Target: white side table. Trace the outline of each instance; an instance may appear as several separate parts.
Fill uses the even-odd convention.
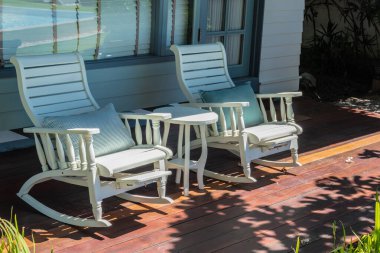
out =
[[[197,170],[197,180],[199,189],[204,189],[203,177],[204,169],[207,158],[206,126],[217,122],[218,116],[216,113],[201,109],[181,106],[175,106],[173,107],[165,107],[154,110],[154,112],[163,113],[171,113],[172,117],[171,119],[165,120],[165,124],[163,142],[164,146],[166,145],[170,128],[170,124],[179,124],[179,132],[177,153],[177,157],[167,162],[168,168],[177,169],[176,182],[179,185],[181,178],[181,169],[184,173],[183,183],[184,185],[184,195],[188,197],[189,191],[189,170]],[[201,145],[202,150],[201,155],[198,161],[190,160],[190,126],[199,126],[200,129]],[[183,159],[183,134],[185,138],[184,142],[185,144],[184,157]]]

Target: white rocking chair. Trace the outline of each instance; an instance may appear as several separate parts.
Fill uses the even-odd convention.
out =
[[[225,149],[240,157],[245,177],[234,177],[209,171],[205,171],[206,176],[230,182],[248,183],[257,181],[251,175],[250,162],[266,166],[290,167],[301,166],[298,160],[298,135],[302,133],[302,128],[295,123],[292,102],[293,97],[301,96],[302,92],[292,92],[272,94],[256,94],[264,121],[264,123],[246,128],[243,116],[243,107],[249,106],[249,102],[237,102],[203,103],[200,92],[218,90],[235,87],[228,73],[226,54],[222,43],[214,44],[186,45],[180,46],[172,45],[170,49],[175,54],[177,78],[184,94],[190,102],[187,106],[205,108],[219,112],[219,131],[217,123],[213,125],[209,132],[207,142],[209,147]],[[292,162],[283,162],[263,160],[259,158],[287,150],[291,150]],[[276,112],[274,98],[280,101],[280,120]],[[197,134],[197,139],[192,142],[192,148],[198,148],[201,140]],[[225,109],[229,111],[230,125],[226,121]],[[268,100],[270,117],[267,113],[264,100]]]
[[[84,63],[82,57],[78,54],[55,54],[55,55],[12,57],[11,61],[16,67],[19,91],[24,108],[35,126],[34,128],[25,128],[24,132],[34,134],[38,156],[43,171],[27,180],[19,191],[18,196],[30,205],[45,215],[61,222],[77,226],[96,227],[106,227],[111,226],[110,222],[102,218],[102,200],[112,196],[116,196],[129,201],[151,203],[172,203],[171,199],[165,196],[167,176],[172,173],[165,168],[165,160],[172,156],[172,152],[167,148],[160,146],[161,142],[159,127],[159,121],[170,118],[171,114],[155,114],[139,115],[132,113],[124,113],[119,116],[125,120],[126,128],[130,132],[128,120],[136,120],[135,133],[137,145],[131,148],[99,157],[95,157],[93,142],[93,135],[99,134],[100,130],[95,128],[85,129],[61,129],[43,128],[42,124],[45,117],[74,115],[94,111],[100,108],[89,91]],[[60,213],[44,205],[29,194],[32,187],[38,184],[52,179],[88,188],[94,219],[75,217]],[[126,192],[153,182],[157,182],[158,197],[153,197],[133,195]],[[154,170],[131,174],[125,171],[149,164],[154,164]],[[143,134],[139,120],[146,120],[145,143],[143,144]],[[73,147],[73,135],[77,138],[80,147]],[[75,153],[75,148],[79,149],[79,161]],[[103,177],[109,179],[104,181]]]

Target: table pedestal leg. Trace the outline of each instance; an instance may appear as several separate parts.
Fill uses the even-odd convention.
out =
[[[183,143],[184,125],[181,124],[182,125],[179,125],[178,143],[177,146],[177,157],[180,159],[182,159],[183,155],[182,147],[183,149]],[[177,169],[175,182],[177,183],[175,184],[180,184],[181,180],[181,174],[182,170],[181,169]]]
[[[187,196],[189,195],[189,176],[190,158],[190,125],[186,125],[185,128],[185,150],[184,169],[184,176],[183,180],[184,184],[184,195]]]
[[[201,125],[200,128],[200,137],[202,141],[202,152],[198,162],[197,174],[198,188],[200,189],[204,189],[204,185],[203,178],[204,170],[207,158],[207,154],[208,150],[207,150],[206,131],[206,127],[205,125]]]

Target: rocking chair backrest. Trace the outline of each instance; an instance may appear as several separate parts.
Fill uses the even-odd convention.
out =
[[[39,56],[15,56],[10,59],[16,69],[18,83],[18,87],[22,103],[29,117],[36,127],[40,127],[45,116],[61,116],[72,115],[92,111],[99,108],[91,94],[88,86],[85,68],[83,58],[77,53],[71,53],[69,54],[55,54]]]
[[[201,102],[200,95],[200,91],[207,91],[216,90],[233,87],[235,86],[230,77],[228,72],[226,55],[224,47],[222,43],[219,42],[214,44],[184,45],[182,46],[172,45],[170,49],[175,53],[177,77],[182,91],[190,102]]]

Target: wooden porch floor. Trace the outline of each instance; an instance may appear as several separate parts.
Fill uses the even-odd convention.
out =
[[[171,205],[148,205],[131,203],[115,198],[109,198],[103,202],[105,217],[113,223],[113,227],[98,229],[72,227],[55,221],[40,214],[17,198],[15,194],[26,179],[39,172],[37,158],[33,148],[0,154],[0,216],[8,218],[11,206],[17,215],[20,225],[25,226],[28,235],[33,231],[37,252],[79,252],[208,252],[212,251],[227,252],[289,252],[296,242],[296,237],[301,236],[304,245],[301,252],[328,252],[333,242],[331,225],[334,220],[344,222],[348,234],[352,234],[350,228],[359,233],[368,231],[373,224],[373,214],[374,194],[380,183],[380,116],[378,115],[340,109],[328,104],[317,103],[302,97],[296,103],[295,113],[311,118],[300,122],[304,129],[304,133],[300,138],[300,158],[304,166],[290,169],[285,173],[278,169],[257,166],[253,170],[254,176],[260,179],[256,184],[232,184],[205,178],[206,188],[202,191],[196,189],[196,177],[192,175],[190,197],[183,197],[180,188],[170,179],[168,193],[176,202]],[[91,215],[87,192],[81,188],[57,182],[47,182],[35,188],[33,194],[39,199],[58,210],[65,211],[73,215],[85,217]],[[237,159],[228,152],[210,149],[207,167],[216,171],[223,171],[233,174],[240,174],[242,170],[237,167]],[[153,185],[136,191],[141,194],[155,192]],[[346,163],[347,157],[353,157],[353,163]]]

